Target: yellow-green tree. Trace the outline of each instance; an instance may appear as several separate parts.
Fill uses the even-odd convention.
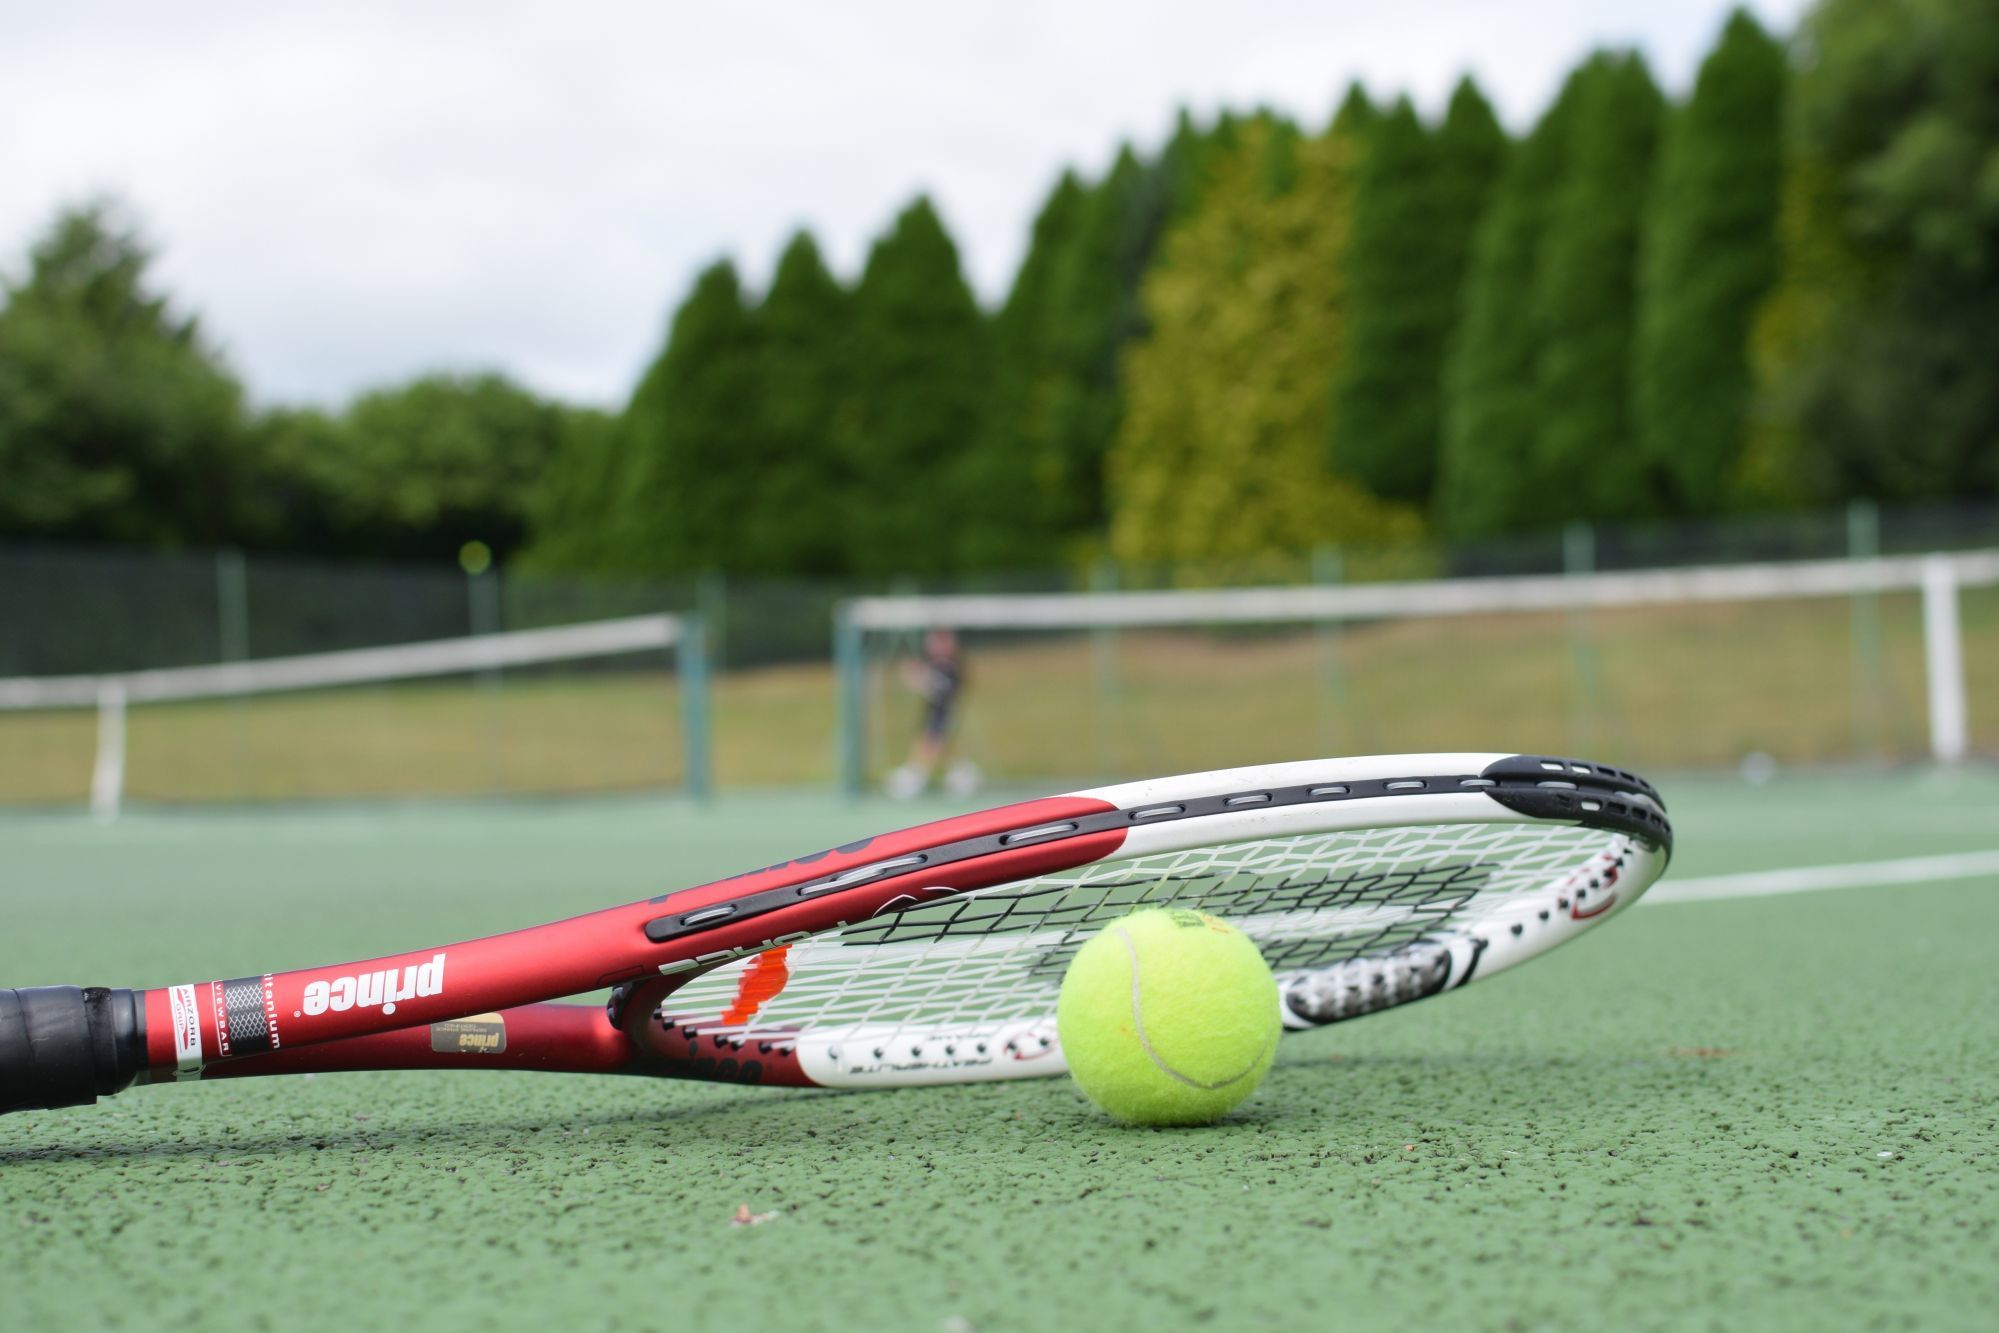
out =
[[[1231,144],[1214,158],[1198,206],[1174,225],[1142,292],[1151,333],[1128,351],[1124,366],[1126,411],[1108,461],[1112,552],[1125,561],[1233,559],[1337,543],[1370,544],[1414,536],[1421,524],[1414,510],[1380,501],[1330,471],[1326,458],[1333,384],[1345,337],[1348,307],[1343,277],[1356,153],[1353,130],[1344,116],[1326,135],[1307,138],[1271,115],[1258,115],[1235,126]]]

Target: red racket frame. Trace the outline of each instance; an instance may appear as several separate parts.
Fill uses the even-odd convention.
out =
[[[143,991],[148,1071],[154,1080],[192,1074],[303,1072],[313,1068],[353,1068],[346,1056],[380,1062],[357,1067],[414,1067],[419,1049],[429,1051],[428,1024],[509,1009],[508,1051],[495,1060],[501,1067],[567,1068],[580,1072],[610,1072],[643,1055],[592,1006],[534,1003],[626,983],[641,983],[631,1001],[649,1012],[666,994],[702,972],[789,936],[814,933],[871,917],[895,901],[914,901],[1079,866],[1114,854],[1126,836],[1120,828],[1004,850],[826,892],[742,920],[717,922],[657,943],[646,935],[648,925],[942,846],[1116,810],[1105,801],[1057,796],[926,824],[725,880],[545,925],[445,946],[344,964],[265,975],[260,981],[270,1038],[268,1051],[240,1052],[230,1034],[229,987],[240,983],[214,980],[194,986],[203,1057],[197,1069],[186,1067],[176,1037],[170,987]],[[312,985],[370,973],[402,973],[431,963],[439,953],[446,957],[442,993],[397,1000],[392,1014],[374,1007],[306,1014],[306,991]],[[344,1053],[315,1065],[312,1049],[332,1040],[344,1043]],[[697,959],[703,963],[663,977],[660,967]]]

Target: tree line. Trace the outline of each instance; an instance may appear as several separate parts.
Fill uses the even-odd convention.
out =
[[[851,282],[832,272],[809,232],[794,236],[760,294],[724,259],[699,275],[627,404],[610,414],[547,401],[499,375],[437,375],[363,394],[339,410],[255,410],[196,322],[149,286],[145,245],[104,205],[65,212],[36,245],[0,312],[0,535],[430,557],[475,538],[545,569],[885,576],[1044,566],[1090,559],[1183,560],[1536,530],[1574,518],[1638,519],[1824,504],[1859,495],[1895,500],[1999,493],[1999,0],[1822,0],[1787,42],[1736,12],[1676,104],[1633,51],[1601,50],[1579,64],[1525,135],[1510,136],[1469,78],[1434,120],[1355,87],[1321,128],[1266,110],[1181,120],[1156,153],[1124,147],[1099,178],[1063,172],[1047,196],[1004,304],[982,309],[938,211],[920,197],[893,220]]]

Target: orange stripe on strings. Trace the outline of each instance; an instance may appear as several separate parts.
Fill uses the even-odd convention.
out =
[[[735,999],[722,1016],[722,1022],[731,1025],[747,1023],[763,1005],[780,993],[789,980],[787,960],[790,945],[783,945],[756,955],[741,974]]]

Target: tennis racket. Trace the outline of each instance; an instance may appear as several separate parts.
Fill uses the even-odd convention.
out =
[[[53,987],[0,990],[0,1111],[86,1104],[139,1082],[387,1068],[481,1068],[648,1075],[767,1085],[869,1088],[1036,1076],[1063,1070],[1054,1019],[1059,983],[1073,953],[1104,924],[1140,907],[1192,907],[1224,917],[1255,940],[1278,979],[1284,1028],[1306,1030],[1428,997],[1497,973],[1581,933],[1634,901],[1666,868],[1673,837],[1657,792],[1630,772],[1566,758],[1487,754],[1427,754],[1295,762],[1141,781],[1017,804],[890,833],[709,884],[531,929],[356,963],[142,990]],[[545,1001],[614,987],[607,1007]]]

